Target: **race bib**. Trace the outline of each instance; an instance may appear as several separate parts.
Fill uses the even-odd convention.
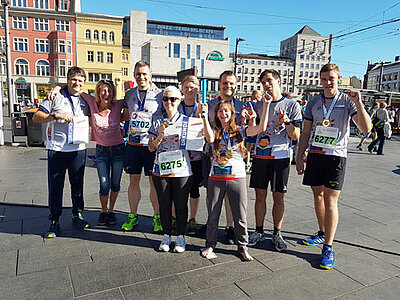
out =
[[[173,174],[180,170],[184,168],[184,166],[182,150],[174,150],[176,151],[171,151],[159,153],[159,157],[158,157],[160,173],[160,176]]]
[[[73,122],[68,123],[68,127],[67,142],[69,144],[75,144],[88,143],[89,141],[88,137],[89,131],[88,121],[86,116],[79,116],[81,117],[74,116],[73,118]]]
[[[151,114],[141,111],[137,111],[139,112],[134,112],[131,114],[130,125],[130,132],[138,132],[142,133],[146,132],[150,129],[151,123],[151,118],[152,120]]]
[[[317,126],[315,132],[313,136],[312,143],[313,146],[332,149],[336,146],[339,130],[335,127],[331,127]]]

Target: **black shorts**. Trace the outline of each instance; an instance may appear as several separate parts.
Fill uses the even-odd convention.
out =
[[[330,155],[326,155],[315,153],[310,153],[307,158],[306,168],[303,179],[303,184],[311,186],[324,186],[331,189],[336,190],[341,190],[343,186],[345,174],[346,162],[346,158],[337,156]]]
[[[253,158],[251,175],[250,182],[250,187],[260,189],[268,189],[268,184],[270,183],[272,192],[277,192],[286,193],[290,167],[290,158],[278,159],[265,159]]]
[[[144,168],[144,172],[146,176],[151,176],[153,168],[155,156],[155,152],[150,152],[147,146],[136,146],[128,144],[125,150],[124,163],[124,169],[126,173],[131,174],[142,174],[142,168]]]
[[[192,182],[190,192],[190,197],[193,198],[199,198],[200,194],[199,189],[202,184],[203,180],[202,167],[202,160],[198,160],[194,161],[191,161],[191,167],[193,175],[192,176]]]

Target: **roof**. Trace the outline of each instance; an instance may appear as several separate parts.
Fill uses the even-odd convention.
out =
[[[147,20],[147,23],[156,24],[168,25],[179,26],[191,27],[198,28],[208,29],[221,30],[225,30],[225,26],[219,26],[203,25],[193,24],[183,23],[169,22],[165,21]]]
[[[322,36],[314,30],[312,28],[307,25],[306,24],[303,28],[298,31],[295,35],[301,34],[303,35],[320,36]]]
[[[278,56],[272,56],[265,54],[257,54],[252,53],[248,54],[238,54],[238,58],[258,59],[276,59],[280,60],[289,61],[293,62],[293,60],[289,58]],[[235,54],[234,53],[230,53],[229,55],[232,59],[233,58]]]

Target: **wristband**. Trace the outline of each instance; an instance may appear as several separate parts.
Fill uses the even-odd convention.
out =
[[[285,125],[290,125],[292,123],[290,122],[284,122]]]

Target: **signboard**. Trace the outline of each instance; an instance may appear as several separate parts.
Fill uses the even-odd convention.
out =
[[[207,55],[206,60],[217,61],[224,61],[225,58],[223,56],[221,52],[215,50],[211,52]]]

